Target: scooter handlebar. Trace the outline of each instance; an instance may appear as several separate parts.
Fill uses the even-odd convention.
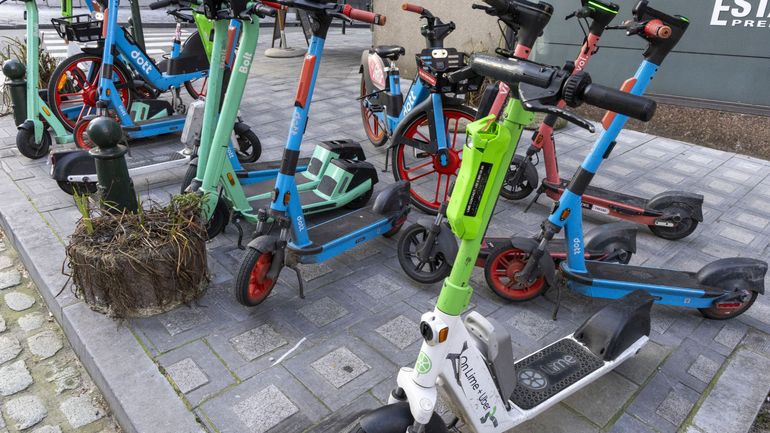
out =
[[[411,12],[418,14],[422,14],[424,10],[424,8],[420,6],[413,4],[407,3],[403,3],[401,6],[402,9],[406,11]]]
[[[149,5],[149,8],[153,10],[159,9],[170,6],[174,2],[171,0],[159,0],[154,2]]]
[[[585,103],[637,119],[646,122],[652,119],[656,110],[656,102],[649,98],[635,95],[616,89],[597,84],[591,83],[584,88],[580,97]]]
[[[342,14],[353,20],[359,21],[375,25],[384,26],[386,22],[386,16],[363,10],[354,8],[347,3],[342,10]]]

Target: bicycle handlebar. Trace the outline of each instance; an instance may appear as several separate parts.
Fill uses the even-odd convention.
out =
[[[351,19],[375,25],[384,26],[386,22],[386,16],[371,12],[359,9],[354,8],[347,3],[342,9],[341,13]]]
[[[401,6],[402,9],[408,12],[411,12],[422,15],[425,9],[421,6],[420,6],[413,4],[407,3],[403,3]]]

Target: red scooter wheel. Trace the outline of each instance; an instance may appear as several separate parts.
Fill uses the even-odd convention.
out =
[[[444,107],[445,132],[447,139],[447,164],[442,166],[438,154],[432,154],[404,144],[403,140],[422,142],[430,142],[430,128],[427,113],[422,113],[411,120],[404,127],[404,135],[393,137],[394,142],[398,144],[393,147],[392,160],[392,169],[396,181],[403,180],[410,181],[411,185],[410,193],[411,201],[419,210],[431,215],[435,215],[441,203],[448,199],[450,186],[458,171],[462,157],[462,149],[466,142],[466,126],[475,119],[476,113],[472,108],[461,106]]]
[[[544,276],[537,277],[533,283],[525,288],[516,283],[515,275],[523,270],[527,262],[527,254],[523,251],[512,247],[503,243],[489,252],[484,268],[486,280],[490,288],[499,296],[507,300],[515,302],[522,302],[530,300],[542,294],[548,286]]]
[[[272,252],[262,252],[253,248],[249,248],[246,253],[240,267],[238,276],[236,280],[235,292],[235,296],[238,302],[245,306],[255,306],[263,302],[269,295],[275,285],[276,281],[267,276],[269,270],[272,265],[274,256]]]

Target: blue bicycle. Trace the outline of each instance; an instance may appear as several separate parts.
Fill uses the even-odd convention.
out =
[[[158,65],[136,43],[127,30],[118,25],[119,0],[108,0],[103,12],[71,17],[59,23],[62,31],[69,33],[79,42],[98,41],[97,48],[84,47],[83,52],[64,60],[52,74],[48,91],[49,104],[54,114],[67,128],[72,130],[77,146],[88,149],[91,145],[85,133],[89,120],[97,114],[99,107],[108,108],[120,122],[131,139],[181,131],[185,121],[184,108],[178,90],[184,86],[193,98],[199,97],[205,88],[208,71],[208,48],[200,36],[211,31],[211,22],[193,10],[191,15],[183,12],[190,4],[176,0],[161,0],[151,4],[151,9],[175,5],[180,7],[168,12],[178,21],[171,51],[167,58]],[[181,44],[181,22],[195,23],[199,30]],[[172,102],[154,99],[158,93],[171,91]],[[131,104],[136,96],[143,98],[144,104],[138,109]]]
[[[465,55],[452,48],[444,48],[444,40],[456,28],[453,22],[444,23],[425,8],[404,2],[401,9],[418,14],[427,22],[420,28],[427,47],[417,57],[418,73],[405,98],[401,91],[399,70],[395,63],[406,51],[400,46],[376,46],[362,53],[361,110],[365,131],[372,144],[378,147],[384,145],[392,135],[393,139],[388,149],[392,155],[386,154],[386,170],[388,156],[392,157],[392,170],[396,181],[405,180],[411,183],[410,195],[412,203],[423,212],[435,215],[441,203],[447,199],[449,187],[460,166],[462,149],[465,142],[465,126],[476,118],[476,111],[455,95],[478,89],[480,82],[449,83],[445,75],[465,65]]]

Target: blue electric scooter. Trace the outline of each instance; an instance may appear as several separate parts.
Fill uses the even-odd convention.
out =
[[[749,258],[725,258],[709,263],[696,272],[689,272],[586,260],[582,226],[582,197],[602,162],[610,153],[614,144],[613,140],[628,120],[627,116],[615,114],[569,183],[557,206],[543,225],[543,229],[529,255],[522,271],[516,274],[511,285],[524,291],[543,277],[551,287],[555,281],[555,269],[547,251],[548,242],[564,228],[567,256],[567,260],[560,266],[570,288],[586,296],[602,298],[618,299],[640,288],[653,295],[658,303],[698,309],[706,317],[712,319],[729,319],[746,311],[754,302],[758,294],[764,293],[764,280],[768,267],[766,262]],[[641,0],[633,10],[635,20],[625,25],[630,33],[636,32],[649,41],[644,60],[632,80],[631,94],[642,95],[662,62],[687,29],[689,22],[685,17],[668,15],[649,7],[647,0]],[[661,22],[666,28],[661,31]]]
[[[259,209],[257,216],[257,237],[249,243],[235,282],[235,296],[242,305],[253,306],[265,300],[273,288],[284,265],[296,271],[299,281],[300,296],[304,297],[302,279],[297,264],[316,263],[322,262],[379,236],[392,236],[402,227],[409,211],[409,182],[400,182],[390,185],[381,192],[371,204],[311,227],[307,226],[295,178],[297,162],[327,34],[333,18],[351,19],[383,26],[386,17],[326,0],[278,0],[282,5],[307,10],[314,24],[313,33],[300,75],[289,132],[280,171],[276,179],[269,209]],[[357,174],[348,181],[352,184],[367,182],[376,174],[374,167],[364,161],[336,159],[331,162],[335,170],[352,170]],[[330,193],[347,187],[348,178],[338,184],[332,177],[325,175],[318,188]],[[280,231],[273,235],[272,227]],[[238,58],[234,70],[238,70]]]

